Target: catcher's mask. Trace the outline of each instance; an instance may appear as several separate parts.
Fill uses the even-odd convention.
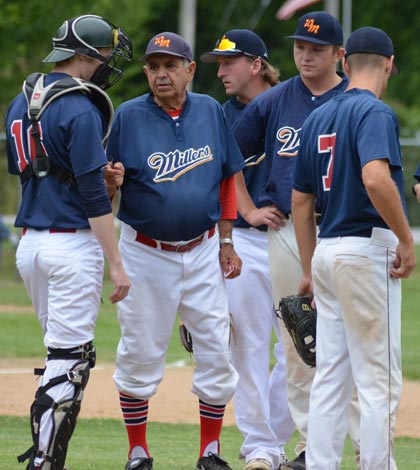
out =
[[[123,72],[119,64],[123,60],[131,61],[132,55],[132,48],[131,41],[123,30],[101,17],[94,15],[84,15],[67,20],[61,25],[53,39],[53,49],[43,62],[51,63],[64,61],[77,54],[91,57],[99,60],[103,63],[97,68],[90,81],[102,89],[107,89],[114,85],[122,76]],[[107,58],[100,53],[100,48],[113,48],[110,54]]]

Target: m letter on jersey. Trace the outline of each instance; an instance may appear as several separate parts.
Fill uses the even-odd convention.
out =
[[[174,181],[181,175],[206,162],[213,160],[213,155],[209,145],[196,150],[192,148],[182,151],[177,150],[167,154],[159,152],[152,154],[148,159],[149,167],[156,170],[156,175],[153,179],[156,183],[167,181]]]

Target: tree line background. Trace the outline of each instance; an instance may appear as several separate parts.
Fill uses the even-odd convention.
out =
[[[116,108],[123,101],[149,91],[139,58],[144,52],[148,41],[153,35],[163,31],[179,32],[178,23],[179,1],[175,0],[57,0],[0,0],[0,110],[1,116],[0,133],[4,133],[4,117],[9,103],[21,90],[23,80],[30,73],[37,71],[47,73],[52,66],[41,62],[51,49],[51,38],[65,19],[88,13],[100,15],[124,29],[133,41],[133,61],[125,67],[124,79],[108,92]],[[280,68],[282,81],[296,74],[292,51],[292,41],[284,37],[294,33],[298,17],[307,12],[324,9],[323,1],[297,13],[288,21],[275,20],[275,14],[285,0],[197,0],[197,15],[195,56],[198,65],[193,87],[195,92],[210,94],[221,102],[226,99],[223,86],[216,76],[217,66],[213,64],[202,64],[199,59],[201,54],[212,49],[216,41],[227,29],[244,28],[254,29],[265,41],[269,51],[271,63]],[[400,123],[401,137],[408,138],[420,135],[420,56],[416,39],[420,36],[420,26],[417,0],[353,0],[352,30],[365,26],[374,26],[384,29],[394,41],[396,61],[400,70],[400,76],[391,78],[384,101],[391,105],[397,113]],[[17,210],[20,191],[18,179],[7,174],[5,143],[0,140],[0,214],[13,214]],[[420,161],[420,147],[403,147],[406,178],[406,193],[411,225],[420,225],[420,209],[411,193],[414,169]]]

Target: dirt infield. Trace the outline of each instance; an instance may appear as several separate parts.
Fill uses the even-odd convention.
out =
[[[193,369],[190,365],[181,367],[167,367],[163,381],[156,395],[151,401],[149,416],[150,421],[174,423],[189,423],[198,424],[197,398],[190,392]],[[35,360],[21,359],[14,359],[10,360],[0,359],[0,415],[27,416],[29,407],[37,387],[37,380],[33,374],[33,367],[42,365]],[[115,366],[110,363],[99,363],[92,372],[83,403],[80,417],[121,418],[117,394],[111,377]],[[420,382],[404,382],[402,398],[397,421],[397,436],[406,436],[420,438]],[[227,407],[225,419],[225,424],[230,425],[235,424],[232,402]]]

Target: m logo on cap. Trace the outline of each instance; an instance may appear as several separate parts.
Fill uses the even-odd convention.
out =
[[[158,37],[155,40],[155,45],[157,45],[161,47],[170,47],[170,39],[165,39],[165,37],[163,35]]]
[[[305,20],[304,28],[305,28],[311,33],[317,34],[320,26],[315,24],[315,23],[314,19],[309,19],[309,18]]]

